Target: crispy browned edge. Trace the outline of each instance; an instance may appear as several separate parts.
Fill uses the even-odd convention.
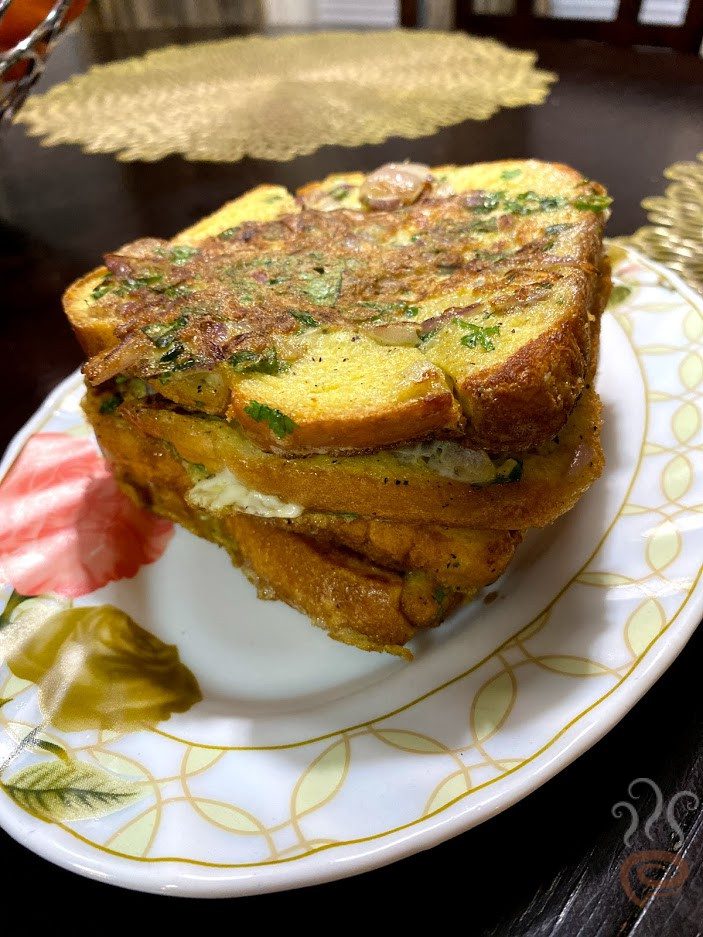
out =
[[[269,520],[270,524],[353,550],[384,567],[398,571],[422,570],[434,576],[440,585],[459,588],[481,588],[491,583],[504,572],[522,538],[519,532],[444,527],[440,525],[415,525],[402,522],[315,512],[306,512],[297,518]]]
[[[568,418],[587,383],[593,347],[591,320],[601,314],[597,304],[598,291],[592,277],[583,276],[575,303],[577,310],[589,310],[591,321],[583,313],[564,317],[557,327],[547,330],[520,348],[501,365],[475,372],[458,382],[467,415],[466,441],[473,447],[493,451],[526,451],[555,436]]]
[[[461,407],[440,371],[427,362],[429,371],[432,367],[438,372],[433,386],[420,397],[399,403],[387,412],[376,410],[373,416],[363,415],[354,417],[320,418],[295,427],[292,433],[282,438],[276,437],[266,423],[254,420],[245,410],[251,403],[249,396],[243,396],[235,385],[232,390],[227,416],[237,421],[251,440],[269,452],[291,455],[304,455],[316,452],[330,452],[339,453],[364,451],[401,444],[408,439],[408,427],[412,427],[411,438],[422,438],[446,431],[454,435],[464,423]],[[320,444],[321,439],[326,440],[323,448]]]
[[[438,585],[461,589],[480,588],[494,581],[505,569],[521,539],[520,534],[513,531],[475,530],[437,525],[420,525],[366,518],[338,513],[306,512],[295,518],[268,518],[262,522],[261,534],[266,536],[268,528],[274,527],[351,550],[378,565],[397,572],[422,571],[434,577]],[[177,499],[184,501],[194,482],[173,447],[159,439],[141,432],[117,413],[100,413],[93,408],[91,415],[99,443],[115,474],[147,489],[172,492]],[[223,517],[235,511],[222,512]]]
[[[386,478],[362,471],[352,472],[344,470],[344,461],[327,457],[290,459],[264,452],[249,445],[242,448],[242,437],[225,422],[124,403],[120,408],[121,417],[139,431],[172,445],[184,460],[203,464],[212,475],[228,467],[246,486],[314,511],[351,513],[401,522],[507,530],[521,530],[548,525],[571,507],[601,473],[604,462],[600,439],[602,405],[595,391],[588,388],[559,436],[560,444],[552,454],[537,458],[527,457],[522,479],[508,484],[477,487],[430,472],[412,472],[393,460],[393,471]],[[100,397],[91,390],[86,399],[87,417],[94,423]]]
[[[116,344],[115,330],[121,321],[115,316],[96,315],[96,307],[86,305],[86,299],[92,289],[108,274],[106,266],[99,266],[70,284],[63,294],[62,300],[64,311],[87,358]],[[172,240],[176,242],[195,242],[212,234],[213,229],[222,230],[218,225],[218,219],[226,215],[231,206],[236,206],[242,198],[258,191],[280,191],[280,187],[266,184],[258,186],[234,200],[226,203],[216,210],[177,234]]]

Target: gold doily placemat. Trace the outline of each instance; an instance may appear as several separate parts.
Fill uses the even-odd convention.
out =
[[[363,32],[324,32],[273,38],[256,36],[165,48],[139,57],[96,67],[29,100],[17,118],[46,144],[74,143],[93,153],[115,153],[120,160],[155,160],[176,152],[191,160],[234,161],[246,156],[282,160],[312,152],[324,144],[353,145],[381,142],[392,136],[416,138],[467,119],[485,120],[501,108],[543,103],[557,75],[535,68],[535,53],[511,50],[497,42],[461,34],[414,30],[388,30]]]
[[[663,196],[650,197],[642,200],[642,206],[647,212],[650,225],[641,228],[633,235],[625,240],[652,258],[661,262],[678,272],[689,285],[703,293],[703,152],[698,154],[697,161],[676,163],[665,170],[665,177],[674,181],[667,188]]]

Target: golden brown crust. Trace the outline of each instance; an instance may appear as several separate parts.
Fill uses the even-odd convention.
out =
[[[477,487],[433,472],[422,466],[399,463],[389,451],[366,456],[339,457],[317,456],[301,459],[286,459],[254,447],[237,429],[221,421],[125,403],[118,409],[124,420],[141,432],[172,445],[184,460],[203,464],[213,474],[227,467],[247,486],[314,511],[339,512],[404,522],[502,530],[520,530],[547,525],[572,507],[603,470],[603,455],[600,443],[601,405],[596,392],[587,388],[560,434],[558,444],[524,456],[522,479],[516,482]],[[90,421],[95,424],[101,398],[91,391],[85,404]]]
[[[63,296],[63,307],[75,334],[85,354],[89,358],[116,344],[115,330],[120,324],[119,316],[107,311],[101,315],[97,315],[90,298],[93,290],[97,287],[107,273],[107,267],[98,267],[72,283],[66,290]]]
[[[325,378],[312,372],[308,380],[300,380],[298,393],[291,393],[291,376],[288,377],[284,401],[263,391],[264,382],[243,381],[232,386],[227,418],[238,422],[246,434],[253,442],[267,451],[286,454],[305,454],[318,451],[361,451],[390,446],[405,441],[409,436],[419,438],[443,432],[458,433],[464,422],[460,406],[442,372],[415,353],[415,349],[381,347],[359,335],[348,335],[345,349],[342,335],[337,335],[334,348],[337,353],[335,365],[365,353],[369,376],[367,394],[363,397],[359,392],[339,401],[337,406],[326,405],[331,393],[325,393],[329,384],[335,393],[344,388],[346,374],[342,365],[339,375],[331,360],[330,348],[325,353],[329,375]],[[280,437],[274,434],[266,422],[253,419],[249,412],[253,398],[262,398],[292,419],[295,425],[289,433]],[[400,397],[396,380],[381,380],[389,357],[405,359],[392,374],[404,378],[405,391]],[[315,353],[309,357],[316,364]]]
[[[260,528],[263,538],[269,536],[268,527],[275,527],[325,543],[353,551],[373,563],[395,572],[421,571],[429,575],[436,583],[451,589],[470,590],[488,585],[503,573],[521,539],[520,533],[512,531],[476,530],[428,525],[416,525],[370,519],[344,514],[306,512],[294,519],[262,519]],[[161,513],[178,512],[195,481],[172,446],[161,440],[144,434],[117,414],[100,414],[88,406],[89,412],[101,447],[117,477],[144,492],[143,500],[155,505]],[[200,517],[201,527],[194,532],[215,540],[218,526]]]
[[[365,562],[344,551],[314,540],[271,527],[263,529],[260,519],[234,514],[227,522],[251,572],[271,588],[279,598],[308,615],[313,621],[321,623],[334,635],[339,630],[363,635],[376,646],[403,645],[414,636],[416,629],[404,612],[402,604],[403,577]]]
[[[561,316],[552,308],[536,335],[529,327],[520,342],[508,343],[510,356],[453,356],[455,367],[449,370],[425,348],[403,348],[398,363],[414,355],[420,365],[433,366],[423,388],[414,388],[400,367],[392,393],[390,378],[374,409],[363,386],[381,372],[371,361],[365,374],[344,356],[328,352],[329,336],[322,335],[320,350],[307,334],[297,338],[289,331],[297,326],[286,311],[286,296],[254,282],[272,329],[288,347],[287,372],[278,376],[234,373],[227,365],[208,358],[220,326],[205,320],[185,326],[184,338],[192,361],[202,361],[206,370],[177,370],[156,390],[183,406],[237,419],[256,444],[270,451],[294,454],[371,449],[443,432],[463,433],[468,445],[496,450],[525,448],[545,442],[563,424],[593,370],[593,292],[605,289],[597,274],[605,212],[578,209],[579,199],[602,197],[604,189],[568,167],[531,160],[439,168],[456,192],[472,192],[466,207],[460,195],[453,200],[430,198],[401,212],[359,213],[358,190],[362,174],[340,174],[300,190],[305,201],[346,186],[343,203],[332,199],[328,210],[301,212],[291,195],[276,187],[258,187],[187,230],[171,243],[200,245],[213,263],[231,248],[211,238],[224,228],[240,225],[231,245],[236,257],[256,257],[272,243],[292,250],[344,245],[350,235],[365,259],[342,282],[355,322],[371,294],[382,301],[407,295],[401,306],[420,302],[421,313],[413,312],[418,327],[434,311],[425,304],[459,304],[458,294],[474,288],[474,296],[464,302],[488,301],[500,278],[515,271],[582,280],[582,297]],[[65,309],[85,350],[93,356],[126,339],[121,309],[132,316],[139,305],[130,292],[123,301],[90,302],[90,295],[105,271],[104,267],[68,288]],[[108,363],[95,358],[86,370],[92,381],[129,371],[141,355],[155,353],[142,334],[143,320],[137,316],[132,345]],[[345,312],[313,304],[297,295],[303,314],[319,318],[322,331],[350,324]],[[383,230],[393,245],[379,260],[356,230],[370,218],[371,229]],[[162,299],[168,291],[158,288],[144,300],[148,309],[161,302],[168,323],[192,300]],[[249,415],[255,403],[285,415],[290,431],[275,432],[266,420]],[[327,386],[333,376],[347,389],[351,415],[333,394],[316,394],[310,387]],[[204,399],[192,391],[206,378],[217,382],[217,391]],[[502,209],[484,208],[479,200],[499,190]],[[131,257],[109,261],[116,270],[144,259],[133,251]],[[255,326],[247,309],[236,308],[233,321]],[[264,337],[239,331],[235,341],[260,342]],[[447,374],[468,419],[464,419],[441,371]],[[469,254],[457,259],[457,246],[468,236]],[[297,288],[311,273],[305,268],[293,273]],[[301,366],[318,351],[323,351],[314,370]],[[164,265],[164,248],[157,245],[156,263]],[[542,323],[543,312],[538,303],[531,316]],[[228,356],[229,350],[218,345],[215,355]],[[188,265],[170,270],[180,276]],[[397,361],[388,359],[390,376]]]
[[[423,570],[433,575],[441,585],[460,588],[482,588],[497,579],[505,570],[522,538],[518,531],[477,530],[445,527],[438,525],[414,525],[359,517],[307,512],[297,518],[267,521],[272,525],[340,545],[364,555],[371,561],[387,568],[399,571],[411,569]]]
[[[586,385],[592,353],[591,323],[581,310],[593,308],[593,280],[583,277],[577,303],[581,313],[569,317],[565,316],[553,327],[522,346],[502,364],[488,370],[471,373],[458,383],[458,388],[470,426],[469,441],[473,447],[495,451],[526,451],[555,436],[568,418]]]

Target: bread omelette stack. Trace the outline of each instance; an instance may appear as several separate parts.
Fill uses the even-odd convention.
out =
[[[329,631],[330,636],[361,648],[412,656],[405,645],[421,629],[431,628],[503,573],[527,528],[545,526],[570,509],[602,471],[601,406],[592,385],[598,354],[600,319],[611,285],[601,243],[610,200],[603,187],[565,165],[510,160],[459,167],[391,163],[368,174],[342,173],[305,186],[294,196],[280,186],[260,185],[169,241],[147,237],[105,256],[105,266],[76,281],[65,294],[65,311],[87,356],[85,411],[118,482],[135,501],[224,547],[265,598],[280,598]]]

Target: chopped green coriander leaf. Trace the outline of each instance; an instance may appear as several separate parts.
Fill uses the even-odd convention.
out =
[[[567,200],[560,196],[542,196],[533,191],[528,191],[523,193],[518,194],[514,198],[506,200],[504,204],[507,211],[513,214],[526,215],[538,212],[554,211],[567,205]]]
[[[320,323],[310,314],[305,312],[289,311],[289,314],[295,319],[308,328],[313,328],[318,327]]]
[[[512,251],[498,251],[478,250],[474,252],[474,260],[483,261],[500,261],[505,259],[513,253]]]
[[[127,389],[130,395],[138,399],[145,399],[149,394],[149,388],[147,384],[144,380],[137,378],[128,379],[128,384]]]
[[[182,284],[173,284],[157,291],[168,298],[178,299],[176,298],[184,298],[192,295],[193,291],[191,287],[181,283]]]
[[[162,362],[167,363],[175,361],[182,353],[184,349],[183,345],[179,343],[175,343],[170,350],[159,359],[161,363]]]
[[[449,594],[449,590],[444,587],[440,585],[435,588],[433,592],[432,596],[434,600],[438,605],[442,605],[445,600]]]
[[[154,323],[146,325],[141,329],[144,333],[156,347],[165,348],[169,346],[173,340],[174,333],[183,328],[188,322],[189,317],[186,315],[181,315],[169,323]]]
[[[485,213],[489,213],[498,207],[504,195],[504,192],[485,192],[478,194],[474,203],[473,199],[468,205],[474,212]]]
[[[485,351],[491,351],[495,350],[495,345],[492,340],[492,336],[497,336],[500,332],[500,326],[480,326],[459,320],[459,324],[468,331],[462,338],[460,343],[466,347],[473,348],[479,347]]]
[[[330,269],[319,267],[314,268],[314,272],[301,274],[300,278],[302,282],[301,287],[315,305],[332,306],[336,304],[341,287],[342,275],[342,265],[339,264]]]
[[[114,289],[115,283],[111,276],[105,276],[101,282],[91,291],[91,300],[96,301]]]
[[[282,199],[282,195],[279,193],[273,193],[265,198],[264,201],[269,204],[274,203]]]
[[[123,401],[122,394],[112,394],[102,401],[99,409],[101,414],[111,414],[118,408]]]
[[[346,184],[339,184],[330,190],[329,193],[330,197],[337,201],[341,201],[347,198],[350,193],[350,187]]]
[[[177,245],[170,249],[168,256],[170,261],[175,265],[179,266],[186,263],[200,252],[197,248],[186,245]]]
[[[268,406],[257,401],[253,400],[244,408],[244,412],[257,422],[265,422],[277,438],[283,438],[293,432],[296,426],[293,420],[279,410]]]
[[[436,335],[439,330],[438,328],[434,328],[420,335],[420,343],[422,344],[426,342]]]
[[[272,348],[261,354],[248,350],[242,350],[231,355],[228,361],[236,373],[262,373],[275,375],[287,369],[289,365],[278,357],[276,349]]]
[[[503,180],[507,181],[516,178],[521,175],[522,170],[518,168],[501,172],[500,177]]]
[[[139,277],[130,277],[120,281],[114,290],[116,296],[124,296],[141,288],[146,288],[153,289],[160,284],[163,278],[161,274],[157,273],[143,275]]]
[[[407,305],[402,309],[402,313],[406,316],[412,318],[416,317],[419,313],[419,307],[415,305]]]
[[[581,196],[574,199],[572,203],[575,208],[582,211],[600,212],[606,209],[613,201],[610,196],[593,193],[593,194]]]
[[[497,219],[495,216],[487,219],[477,221],[472,223],[469,227],[469,232],[486,233],[492,233],[498,231]]]
[[[188,370],[194,367],[198,364],[198,360],[194,357],[189,357],[173,364],[171,370],[176,371],[183,371]],[[160,360],[164,360],[163,358]]]
[[[549,236],[553,236],[558,235],[569,229],[574,227],[573,223],[562,223],[547,226],[544,230],[545,235]]]
[[[202,463],[198,463],[190,462],[186,460],[182,460],[190,476],[193,481],[199,481],[209,477],[210,474]]]

